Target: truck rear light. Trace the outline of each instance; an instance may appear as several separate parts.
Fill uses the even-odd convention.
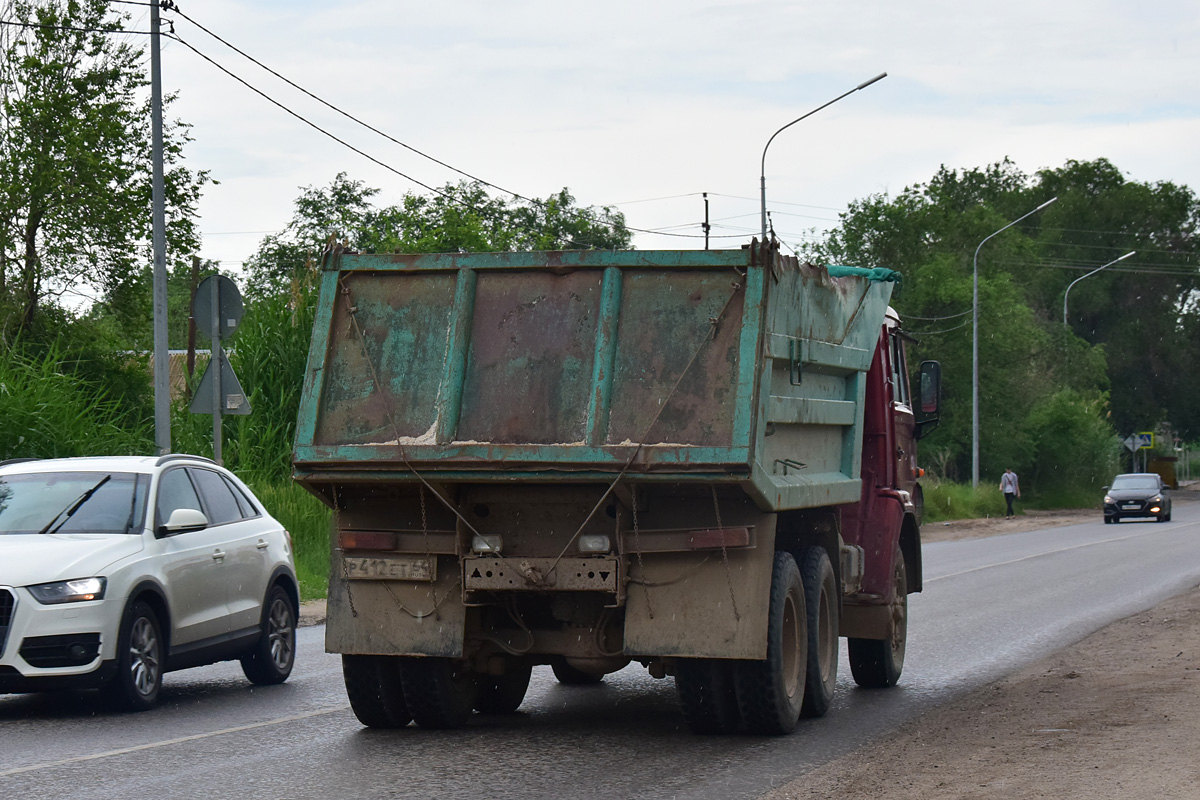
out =
[[[609,536],[605,534],[589,534],[579,536],[578,543],[578,548],[580,552],[587,553],[608,553],[611,549],[611,540]]]
[[[473,552],[479,553],[500,554],[502,547],[502,537],[499,535],[491,535],[475,534],[472,539],[472,543],[471,547]]]
[[[750,532],[748,527],[727,527],[696,530],[690,532],[688,540],[689,547],[693,549],[702,549],[738,547],[747,547],[750,543]]]
[[[396,546],[396,535],[392,532],[341,530],[339,534],[339,543],[342,550],[394,550]]]

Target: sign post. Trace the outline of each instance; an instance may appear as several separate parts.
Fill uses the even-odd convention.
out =
[[[231,335],[240,323],[244,309],[240,292],[232,280],[220,275],[212,275],[202,281],[193,298],[193,313],[198,328],[212,339],[211,356],[189,409],[193,413],[213,413],[213,434],[214,460],[222,465],[222,418],[224,414],[246,415],[252,412],[244,392],[221,347],[221,340]]]

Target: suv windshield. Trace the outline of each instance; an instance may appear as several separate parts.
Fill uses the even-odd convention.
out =
[[[124,534],[140,530],[145,511],[148,483],[147,476],[130,473],[78,472],[53,472],[8,475],[0,476],[0,534],[75,533],[109,533]]]
[[[1111,490],[1157,490],[1159,487],[1157,478],[1153,476],[1129,475],[1115,477]]]

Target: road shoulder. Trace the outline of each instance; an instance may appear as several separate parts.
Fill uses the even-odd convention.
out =
[[[1200,590],[1200,586],[1142,613],[1118,621],[1079,642],[1020,671],[913,720],[886,738],[820,767],[766,795],[763,800],[791,800],[836,797],[870,797],[874,799],[1087,797],[1092,798],[1194,798],[1200,781],[1195,742],[1200,741]]]

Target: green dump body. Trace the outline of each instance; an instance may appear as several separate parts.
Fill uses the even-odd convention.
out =
[[[296,479],[327,500],[336,485],[430,481],[440,483],[538,482],[609,483],[621,474],[635,480],[740,485],[765,512],[858,502],[859,495],[865,379],[882,327],[892,285],[855,274],[842,277],[753,244],[743,249],[714,251],[579,251],[418,255],[327,253],[298,423],[294,460]]]

